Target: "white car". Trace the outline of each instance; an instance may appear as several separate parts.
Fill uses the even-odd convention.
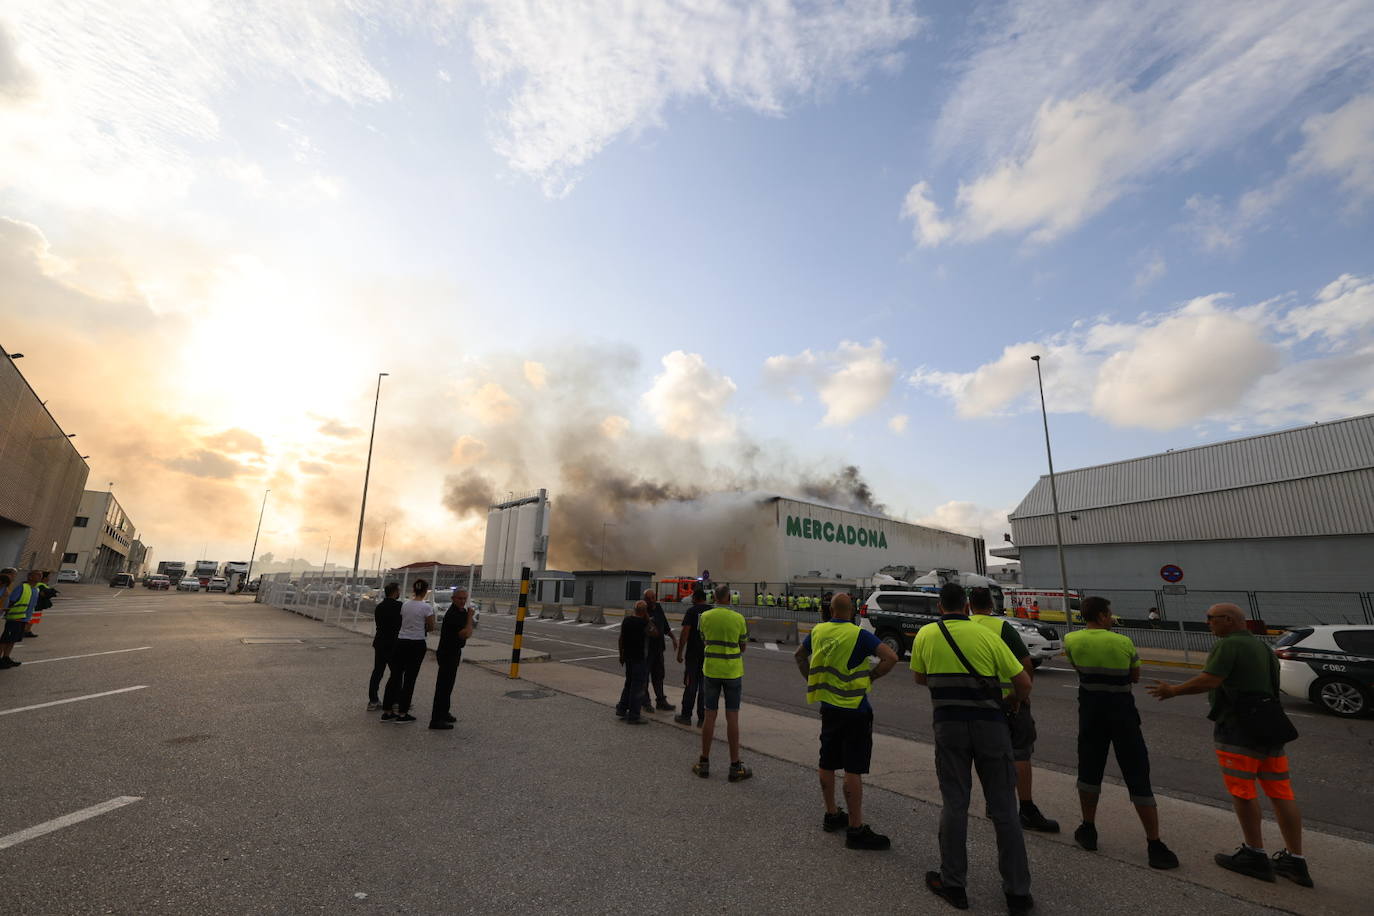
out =
[[[206,591],[213,591],[227,592],[228,584],[227,578],[219,577],[210,578]]]
[[[1315,625],[1292,628],[1275,643],[1275,650],[1280,666],[1280,691],[1286,695],[1311,701],[1334,715],[1346,718],[1357,718],[1374,711],[1374,625]]]
[[[873,632],[901,657],[910,652],[911,643],[920,627],[939,619],[938,594],[914,589],[877,589],[859,607],[857,620],[860,626]],[[1062,639],[1056,627],[1035,621],[1007,617],[1002,619],[1011,624],[1026,645],[1034,667],[1038,667],[1046,660],[1062,653]]]
[[[177,591],[200,591],[201,587],[198,577],[188,575],[180,579],[177,584]]]
[[[74,569],[68,569],[64,568],[59,571],[57,579],[58,583],[80,583],[80,575],[78,571]]]

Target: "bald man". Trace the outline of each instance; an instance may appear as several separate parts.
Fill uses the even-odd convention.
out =
[[[1146,690],[1161,701],[1177,696],[1208,692],[1211,706],[1208,716],[1214,723],[1214,739],[1217,758],[1243,834],[1243,843],[1234,854],[1216,853],[1215,860],[1220,867],[1273,883],[1277,874],[1305,887],[1313,887],[1302,845],[1302,818],[1290,784],[1288,760],[1283,745],[1262,746],[1244,730],[1236,709],[1236,697],[1248,694],[1278,697],[1279,672],[1277,660],[1269,646],[1248,631],[1244,612],[1236,605],[1223,603],[1209,607],[1206,617],[1209,629],[1217,639],[1201,674],[1179,685],[1158,680]],[[1272,806],[1286,847],[1270,857],[1264,849],[1262,834],[1262,812],[1255,786],[1257,777]]]

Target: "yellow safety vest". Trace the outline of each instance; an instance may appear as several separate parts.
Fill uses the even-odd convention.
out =
[[[28,615],[28,609],[33,600],[33,587],[26,583],[20,584],[21,594],[20,600],[6,610],[5,616],[6,620],[25,620]]]
[[[727,607],[717,607],[700,614],[698,625],[704,644],[703,675],[710,678],[730,679],[743,677],[744,667],[740,642],[748,639],[748,628],[743,616]]]
[[[851,709],[859,707],[871,687],[871,674],[866,658],[860,659],[857,665],[851,666],[850,661],[859,637],[860,628],[849,621],[831,621],[818,624],[812,629],[810,636],[811,651],[807,693],[808,703],[824,702],[830,705]]]

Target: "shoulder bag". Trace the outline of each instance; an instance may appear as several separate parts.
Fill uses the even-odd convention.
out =
[[[935,622],[957,658],[969,674],[977,680],[984,689],[984,699],[994,699],[1001,708],[1004,715],[1009,717],[1011,712],[1004,698],[1001,684],[996,678],[981,674],[973,667],[954,639],[948,629],[943,619]]]
[[[1270,657],[1271,679],[1274,693],[1270,694],[1247,693],[1234,695],[1231,699],[1231,705],[1236,717],[1237,728],[1259,748],[1277,747],[1297,739],[1299,734],[1284,710],[1280,698],[1277,658]]]

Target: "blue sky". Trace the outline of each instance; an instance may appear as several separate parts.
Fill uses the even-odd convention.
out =
[[[24,370],[92,451],[92,479],[113,477],[164,559],[208,540],[233,553],[266,485],[274,490],[271,550],[319,557],[319,539],[346,539],[375,372],[388,370],[377,475],[379,518],[395,517],[402,549],[465,553],[480,539],[481,518],[443,504],[454,478],[505,489],[576,487],[561,437],[571,424],[598,460],[646,478],[706,488],[750,478],[785,487],[788,477],[856,462],[894,513],[1000,538],[1004,517],[1044,469],[1030,352],[1043,354],[1059,466],[1073,467],[1374,409],[1374,20],[1362,2],[1129,3],[675,2],[669,0],[319,6],[302,0],[163,15],[158,4],[19,3],[0,15],[0,193],[8,347],[38,354]],[[45,356],[36,338],[55,329],[61,344]]]

